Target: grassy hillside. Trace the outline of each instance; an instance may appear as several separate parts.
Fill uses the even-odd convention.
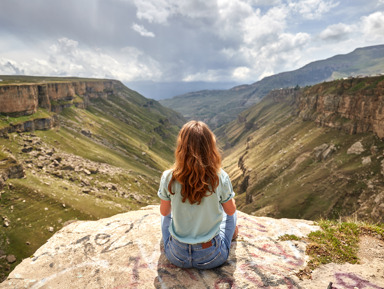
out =
[[[162,104],[179,112],[189,119],[198,119],[207,122],[212,128],[216,128],[235,119],[240,112],[249,107],[259,102],[271,90],[281,88],[310,85],[329,80],[341,78],[349,76],[368,75],[384,73],[384,45],[375,46],[357,49],[349,54],[341,55],[337,55],[331,58],[310,63],[299,69],[292,71],[281,73],[267,77],[250,85],[246,85],[235,87],[229,90],[212,91],[208,90],[191,93],[175,97],[171,99],[161,100]]]
[[[98,81],[101,79],[91,78],[66,77],[36,76],[14,75],[0,75],[0,85],[19,84],[31,83],[54,82],[60,82],[77,81],[81,80],[82,81]]]
[[[298,117],[294,102],[288,98],[284,101],[276,102],[273,98],[267,97],[258,104],[241,113],[238,119],[216,130],[220,142],[225,149],[224,168],[231,176],[237,195],[237,203],[240,210],[259,216],[264,216],[311,219],[326,218],[336,219],[347,216],[353,216],[372,221],[383,221],[381,203],[384,184],[381,168],[384,150],[384,142],[371,133],[350,135],[336,129],[317,126],[313,121],[304,121]],[[364,151],[360,154],[348,153],[349,148],[357,142],[362,144]]]
[[[59,126],[47,131],[36,131],[29,133],[13,133],[0,138],[0,165],[2,159],[10,158],[15,160],[24,167],[25,177],[8,179],[0,194],[0,220],[2,228],[0,232],[0,255],[16,255],[17,261],[9,265],[5,259],[0,260],[0,281],[8,274],[10,270],[24,258],[30,255],[67,222],[78,219],[96,219],[135,209],[145,205],[158,203],[157,192],[161,172],[173,163],[173,150],[178,132],[184,120],[181,116],[153,100],[147,99],[122,85],[114,90],[114,94],[107,99],[95,99],[86,110],[71,106],[58,115]],[[2,124],[23,122],[23,118],[8,118],[1,116]],[[35,117],[42,117],[39,112]],[[50,117],[51,113],[44,115]]]

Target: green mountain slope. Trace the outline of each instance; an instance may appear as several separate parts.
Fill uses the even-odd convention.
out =
[[[317,99],[319,104],[320,95],[339,95],[348,96],[350,101],[354,96],[370,94],[375,99],[376,84],[381,80],[381,90],[383,85],[382,78],[367,81],[368,85],[364,86],[364,80],[325,83],[299,90],[281,90],[267,96],[259,103],[241,113],[238,119],[216,130],[220,142],[225,149],[224,168],[231,176],[237,196],[237,203],[240,210],[259,216],[264,216],[311,219],[326,218],[336,219],[340,217],[354,216],[373,221],[383,221],[384,210],[382,206],[384,185],[384,156],[384,142],[373,133],[369,131],[371,126],[367,125],[367,132],[355,134],[348,134],[341,128],[344,124],[350,126],[354,115],[349,119],[334,114],[333,128],[318,125],[314,121],[305,119],[316,119],[307,114],[304,118],[299,116],[301,107],[308,100],[302,96],[309,92],[318,91]],[[323,112],[313,112],[314,116],[333,114],[328,110]],[[382,107],[383,103],[376,103],[376,107]],[[349,88],[346,83],[354,83]],[[297,103],[299,98],[303,103]],[[357,103],[362,103],[360,98]]]
[[[335,56],[328,59],[313,62],[299,69],[270,76],[252,84],[235,87],[229,90],[222,90],[212,91],[208,90],[191,93],[175,97],[171,99],[161,100],[162,104],[179,112],[189,119],[198,119],[207,122],[212,128],[216,128],[230,121],[235,119],[240,112],[250,106],[257,103],[270,91],[274,89],[310,85],[329,80],[351,76],[379,74],[384,72],[384,45],[360,48],[348,54]]]
[[[79,108],[74,105],[64,108],[62,112],[56,115],[58,125],[49,130],[37,130],[32,132],[12,133],[0,137],[0,172],[13,171],[10,178],[0,190],[0,224],[2,228],[0,232],[0,257],[4,254],[16,256],[16,262],[8,264],[5,259],[0,259],[0,281],[17,264],[25,257],[30,255],[67,222],[77,219],[96,219],[135,209],[145,205],[158,203],[157,192],[161,172],[172,165],[173,159],[173,151],[177,134],[184,120],[178,113],[162,106],[158,102],[148,99],[120,84],[115,87],[113,94],[106,98],[98,98],[91,101],[86,109]],[[50,117],[53,113],[40,111],[34,115],[15,118],[0,116],[0,129],[10,123],[18,123],[38,117]],[[23,82],[33,80],[24,78]]]

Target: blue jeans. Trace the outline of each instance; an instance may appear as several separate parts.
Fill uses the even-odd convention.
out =
[[[171,214],[161,217],[162,233],[163,237],[165,254],[168,260],[175,265],[182,268],[186,268],[209,269],[217,267],[223,264],[228,259],[230,247],[235,229],[237,218],[237,211],[234,215],[230,216],[223,214],[223,219],[220,226],[220,232],[211,240],[212,244],[210,248],[203,249],[201,244],[187,244],[179,241],[172,237],[169,231],[169,228],[172,218]]]

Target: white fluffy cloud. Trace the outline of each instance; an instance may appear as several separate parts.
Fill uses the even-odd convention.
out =
[[[119,53],[102,51],[103,49],[83,47],[77,41],[66,38],[60,38],[54,43],[50,45],[48,49],[37,52],[33,58],[25,59],[21,61],[15,61],[4,57],[0,57],[0,74],[16,74],[39,75],[46,75],[63,76],[68,75],[72,76],[106,78],[113,78],[125,81],[131,81],[145,79],[160,80],[161,74],[158,63],[134,47],[126,47],[121,49]]]
[[[334,24],[329,26],[321,32],[319,36],[322,40],[329,41],[333,41],[335,42],[343,40],[348,39],[348,37],[351,32],[355,31],[355,25],[347,25],[343,23],[337,23],[339,24]]]
[[[367,16],[362,17],[362,24],[364,36],[368,38],[370,40],[379,40],[377,39],[383,40],[384,38],[384,13],[383,11],[379,11],[374,13]]]

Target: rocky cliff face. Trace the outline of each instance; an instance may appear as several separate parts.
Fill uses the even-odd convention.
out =
[[[48,83],[14,85],[6,85],[0,86],[0,113],[7,115],[14,116],[30,115],[36,112],[39,107],[45,108],[50,111],[58,112],[67,105],[73,105],[86,106],[90,99],[99,98],[99,97],[106,98],[112,94],[114,87],[120,82],[112,80],[93,80],[91,81],[54,82]]]
[[[384,138],[384,77],[361,78],[356,78],[336,81],[319,84],[302,90],[298,94],[294,96],[298,108],[297,112],[303,119],[312,120],[321,125],[335,128],[342,129],[351,134],[366,132],[372,132],[382,139]]]

